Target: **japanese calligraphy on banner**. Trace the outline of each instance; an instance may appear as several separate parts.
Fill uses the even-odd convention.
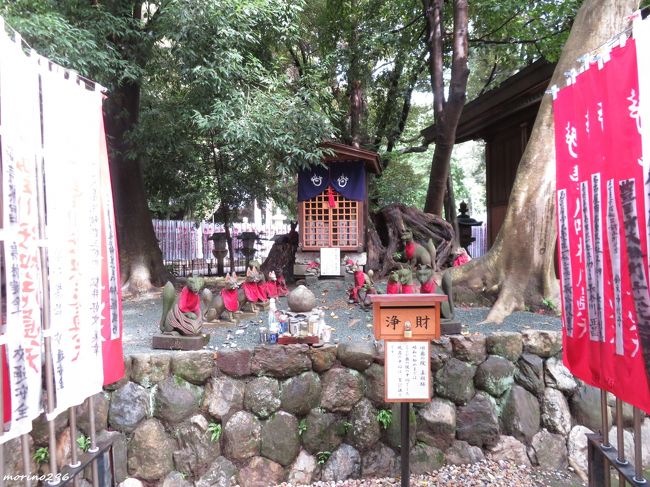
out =
[[[53,416],[73,405],[80,404],[87,397],[101,391],[103,380],[101,345],[101,201],[99,187],[100,170],[97,146],[102,102],[101,94],[78,86],[75,80],[65,79],[61,72],[43,72],[42,92],[44,135],[44,168],[46,188],[48,253],[50,265],[50,308],[56,406]]]
[[[557,180],[558,251],[563,311],[564,361],[573,374],[590,384],[611,392],[621,399],[650,412],[650,296],[648,292],[648,220],[650,209],[647,199],[650,192],[650,123],[642,124],[642,119],[649,120],[650,99],[650,63],[647,53],[650,48],[650,20],[635,22],[634,37],[611,49],[608,61],[593,65],[578,75],[572,83],[558,92],[553,104],[554,112]]]
[[[385,402],[426,402],[431,400],[430,363],[430,341],[399,341],[385,340]]]
[[[31,422],[41,413],[41,276],[39,263],[40,255],[38,244],[38,211],[36,165],[40,143],[40,124],[38,74],[34,62],[30,63],[14,42],[5,36],[3,28],[0,34],[0,91],[2,98],[0,103],[3,215],[5,274],[2,279],[6,284],[6,318],[2,324],[2,340],[6,345],[6,363],[1,364],[8,369],[9,391],[4,404],[5,412],[9,412],[11,420],[9,431],[0,437],[2,443],[31,430]]]
[[[118,258],[112,196],[102,112],[102,94],[97,90],[89,90],[73,73],[69,74],[33,52],[29,56],[24,53],[19,39],[10,39],[0,18],[0,92],[2,207],[0,225],[4,266],[3,285],[6,289],[6,319],[3,315],[1,334],[4,390],[10,392],[3,397],[5,434],[0,437],[0,443],[31,430],[31,423],[42,411],[42,361],[51,360],[54,372],[55,409],[47,415],[50,419],[70,407],[81,404],[87,397],[101,391],[103,385],[119,380],[124,372],[121,337],[122,332]],[[49,330],[51,356],[43,358],[42,306],[49,302]],[[48,259],[42,261],[41,247],[45,247]]]

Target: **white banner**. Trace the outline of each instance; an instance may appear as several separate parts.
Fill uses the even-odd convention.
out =
[[[10,403],[11,419],[9,431],[0,437],[0,444],[30,431],[32,422],[41,412],[41,275],[39,271],[38,224],[38,208],[36,178],[36,166],[40,145],[40,122],[37,67],[33,59],[24,55],[19,38],[16,43],[0,28],[0,92],[3,96],[0,103],[0,109],[3,181],[2,193],[3,203],[3,224],[5,239],[7,306],[6,323],[1,331],[7,344],[7,364],[9,372]]]
[[[77,83],[76,76],[66,79],[62,70],[42,72],[43,127],[44,131],[44,166],[46,187],[48,256],[50,269],[50,302],[56,409],[47,417],[52,418],[69,407],[80,404],[89,396],[101,391],[103,382],[103,373],[101,347],[101,209],[99,152],[97,148],[102,99],[100,93],[88,90]]]

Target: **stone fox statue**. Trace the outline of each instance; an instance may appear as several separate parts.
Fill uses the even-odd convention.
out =
[[[419,265],[415,275],[420,284],[420,293],[429,293],[444,294],[448,296],[448,301],[441,303],[441,319],[454,319],[454,306],[452,288],[452,281],[450,272],[447,270],[442,274],[440,287],[435,281],[433,271],[430,266]]]
[[[431,239],[429,239],[425,246],[423,246],[413,240],[413,233],[409,230],[404,230],[401,236],[405,251],[404,254],[409,265],[414,269],[419,265],[428,265],[434,270],[436,266],[436,249]]]
[[[203,322],[203,318],[200,305],[201,301],[199,296],[199,292],[204,284],[204,280],[199,277],[192,277],[187,279],[187,284],[182,290],[177,298],[175,289],[172,283],[168,282],[164,287],[162,295],[163,303],[163,310],[161,320],[159,326],[162,333],[167,334],[172,334],[176,333],[187,336],[194,336],[200,334]]]
[[[221,319],[224,312],[228,312],[224,321],[234,321],[234,313],[240,311],[247,301],[246,296],[243,289],[239,287],[236,274],[233,271],[232,275],[226,275],[224,288],[215,296],[208,288],[203,291],[201,297],[204,307],[204,317],[205,321],[213,321]]]

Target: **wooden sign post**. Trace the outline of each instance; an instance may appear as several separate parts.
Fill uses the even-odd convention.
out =
[[[409,449],[409,410],[411,402],[431,402],[431,394],[430,341],[440,337],[440,304],[448,299],[446,295],[438,294],[414,294],[410,295],[369,295],[370,299],[373,304],[374,335],[377,340],[385,340],[384,354],[385,362],[385,402],[400,402],[401,444],[401,487],[408,487],[410,480]]]

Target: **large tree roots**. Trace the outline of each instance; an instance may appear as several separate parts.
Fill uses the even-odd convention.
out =
[[[386,275],[393,269],[400,267],[401,263],[395,260],[395,253],[404,250],[400,237],[403,231],[407,229],[412,231],[415,240],[424,245],[430,238],[436,247],[436,264],[437,270],[442,270],[452,266],[454,257],[454,236],[453,227],[447,222],[438,216],[423,212],[413,207],[409,207],[399,204],[394,204],[384,207],[371,217],[371,225],[368,232],[367,250],[368,254],[367,268],[372,269],[377,277],[382,277]]]

